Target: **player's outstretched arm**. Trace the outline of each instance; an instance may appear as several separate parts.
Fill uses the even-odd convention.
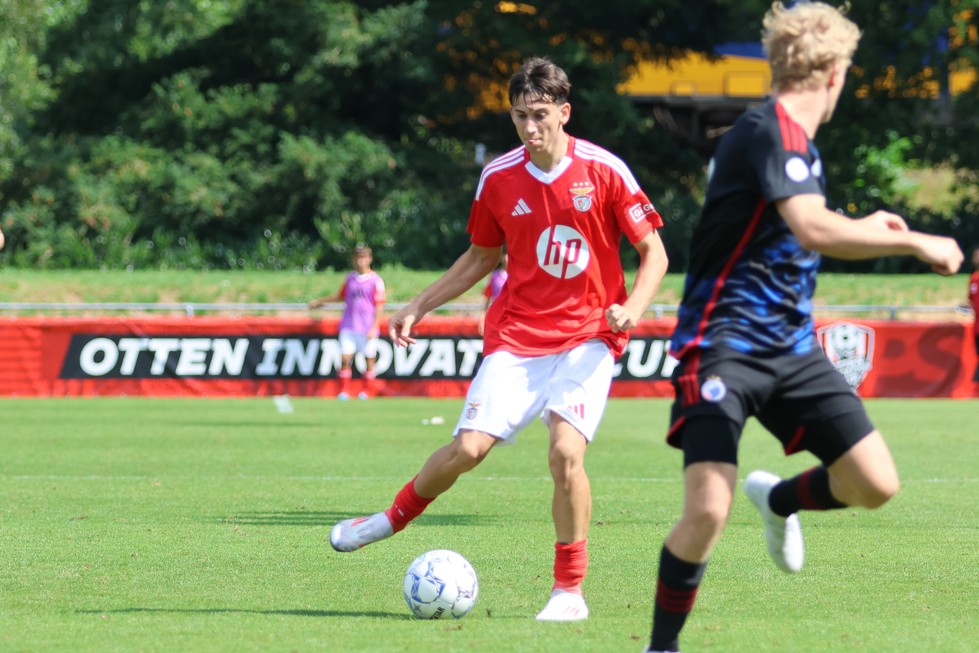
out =
[[[951,238],[910,231],[901,217],[881,210],[861,219],[851,220],[828,209],[822,196],[817,194],[808,194],[777,201],[776,208],[803,247],[831,257],[849,260],[862,260],[895,255],[911,255],[930,265],[935,272],[946,275],[954,274],[961,266],[964,256],[956,241]]]
[[[334,294],[315,299],[308,302],[308,308],[312,309],[320,307],[328,303],[338,302],[341,298],[339,292]]]
[[[398,346],[406,346],[415,342],[411,335],[412,330],[425,314],[467,291],[480,281],[497,266],[502,248],[487,248],[471,245],[442,276],[424,290],[406,306],[393,315],[388,321],[391,340]]]
[[[623,305],[613,304],[606,309],[606,319],[613,332],[628,331],[636,326],[658,291],[668,266],[668,261],[664,246],[658,232],[655,230],[634,244],[640,255],[640,260],[632,291]]]

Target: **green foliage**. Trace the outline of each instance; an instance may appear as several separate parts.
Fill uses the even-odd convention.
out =
[[[673,143],[653,117],[642,115],[615,88],[640,60],[670,61],[688,47],[707,51],[719,42],[757,40],[765,2],[647,0],[625,3],[462,3],[439,0],[396,2],[385,0],[169,0],[165,3],[127,0],[0,0],[0,223],[8,238],[0,262],[27,267],[146,268],[343,268],[354,242],[370,241],[379,260],[415,268],[444,268],[467,246],[466,219],[481,165],[474,156],[477,144],[498,155],[519,144],[505,111],[505,82],[521,60],[530,55],[548,55],[567,69],[573,82],[571,133],[602,144],[626,160],[668,222],[664,235],[674,272],[683,269],[706,161],[696,151]],[[979,62],[974,42],[936,38],[954,24],[961,34],[975,26],[979,12],[961,14],[958,5],[899,0],[885,4],[855,3],[851,14],[865,30],[854,72],[835,121],[820,130],[833,204],[861,214],[884,206],[900,209],[906,167],[944,163],[972,186],[979,159],[965,144],[979,138],[976,92],[927,101],[913,96],[924,65],[935,71]],[[975,239],[973,194],[961,193],[961,207],[916,217],[936,229]],[[891,86],[873,84],[889,68]]]
[[[979,230],[971,216],[976,214],[970,189],[958,193],[960,203],[951,210],[921,208],[922,202],[907,202],[913,192],[907,170],[935,166],[950,166],[974,188],[974,171],[979,164],[974,148],[963,146],[978,138],[977,86],[952,96],[948,73],[962,66],[979,64],[976,40],[955,39],[948,29],[953,26],[964,35],[979,24],[976,2],[924,3],[914,0],[901,0],[884,4],[852,3],[850,15],[864,30],[845,92],[832,122],[821,127],[817,139],[827,164],[829,203],[855,216],[883,208],[905,215],[912,228],[955,236],[964,247],[979,240]],[[910,258],[890,258],[858,263],[825,260],[823,269],[837,271],[920,272],[927,268]]]

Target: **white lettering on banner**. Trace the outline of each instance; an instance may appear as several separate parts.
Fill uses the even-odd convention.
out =
[[[320,346],[321,352],[321,356],[319,366],[316,372],[321,376],[328,376],[335,369],[339,369],[341,364],[341,351],[339,343],[336,339],[323,339]]]
[[[429,343],[429,355],[419,372],[420,376],[425,377],[429,377],[437,372],[446,377],[453,377],[456,375],[455,354],[455,349],[454,345],[451,341],[439,340],[431,340]]]
[[[86,344],[82,349],[79,356],[79,364],[82,370],[89,376],[103,376],[114,368],[118,360],[119,352],[114,342],[107,338],[95,338]]]
[[[124,338],[119,340],[119,351],[123,353],[123,359],[120,368],[120,373],[127,375],[131,375],[135,370],[138,359],[140,353],[147,350],[149,338]]]
[[[212,358],[208,370],[208,375],[217,376],[223,373],[234,376],[239,376],[244,368],[249,343],[247,339],[241,338],[237,339],[232,347],[228,339],[212,339]]]
[[[394,348],[390,341],[378,339],[376,353],[375,370],[376,374],[380,375],[387,371],[391,366],[394,354]],[[355,358],[355,364],[358,370],[363,374],[366,370],[366,361],[362,355],[358,354]]]
[[[148,345],[149,350],[154,353],[153,361],[151,367],[151,374],[155,376],[162,375],[166,369],[166,363],[171,353],[177,351],[180,344],[180,339],[176,338],[150,338]]]
[[[262,349],[264,353],[263,359],[256,368],[255,373],[260,376],[274,376],[278,371],[278,367],[276,363],[277,356],[283,347],[283,340],[278,338],[269,338],[262,341]]]
[[[301,376],[308,376],[312,375],[319,352],[319,344],[317,340],[311,340],[305,344],[300,340],[294,339],[285,340],[285,353],[279,370],[280,374],[289,375],[293,374],[298,370]]]
[[[479,356],[482,352],[482,340],[459,340],[458,345],[459,351],[464,355],[459,367],[459,375],[465,377],[470,377],[473,375]]]
[[[396,348],[394,352],[394,368],[396,376],[409,376],[416,370],[421,359],[425,354],[427,350],[429,341],[426,339],[417,339],[415,344],[406,348]]]
[[[624,370],[628,378],[641,379],[654,378],[658,376],[669,378],[678,361],[666,352],[668,344],[664,339],[642,339],[634,338],[629,341],[623,354],[622,361],[616,364],[613,373],[616,378],[621,376]]]
[[[195,376],[205,374],[207,369],[206,362],[207,353],[211,350],[211,338],[188,338],[180,341],[180,353],[177,364],[175,368],[175,373],[179,376]]]
[[[482,339],[418,339],[416,343],[407,348],[395,348],[388,340],[379,340],[375,370],[378,376],[384,375],[393,367],[395,377],[429,376],[437,372],[450,377],[470,378],[473,374],[482,351]],[[354,360],[359,371],[363,372],[366,368],[362,355],[358,355]],[[458,354],[462,355],[461,360],[456,360]]]
[[[341,356],[339,344],[335,338],[249,336],[233,337],[144,337],[75,335],[62,369],[62,378],[279,378],[331,378],[339,371]],[[378,340],[375,371],[380,378],[426,378],[471,379],[481,359],[482,339],[445,337],[419,338],[409,348],[397,348],[387,339]],[[669,378],[677,362],[667,353],[666,339],[635,337],[630,341],[615,368],[614,376],[629,380]],[[362,374],[367,368],[362,353],[355,357],[355,365]]]

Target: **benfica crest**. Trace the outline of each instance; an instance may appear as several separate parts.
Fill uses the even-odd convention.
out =
[[[819,328],[816,333],[820,344],[826,355],[837,370],[843,375],[850,387],[856,390],[865,378],[872,367],[874,348],[874,331],[869,328],[847,322],[838,322],[829,326]]]
[[[587,182],[575,182],[569,190],[572,194],[574,207],[581,212],[586,212],[592,207],[592,199],[591,194],[596,189],[591,183]]]

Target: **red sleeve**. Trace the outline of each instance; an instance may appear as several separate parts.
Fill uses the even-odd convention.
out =
[[[481,200],[476,198],[473,202],[467,227],[471,243],[477,246],[490,248],[504,246],[504,234],[498,222],[492,214],[490,193],[489,189],[484,189]]]
[[[652,203],[643,191],[637,188],[634,192],[630,192],[625,181],[619,175],[612,173],[611,179],[610,195],[612,199],[612,205],[621,229],[628,239],[630,243],[634,244],[646,236],[654,230],[663,227],[663,220]]]

